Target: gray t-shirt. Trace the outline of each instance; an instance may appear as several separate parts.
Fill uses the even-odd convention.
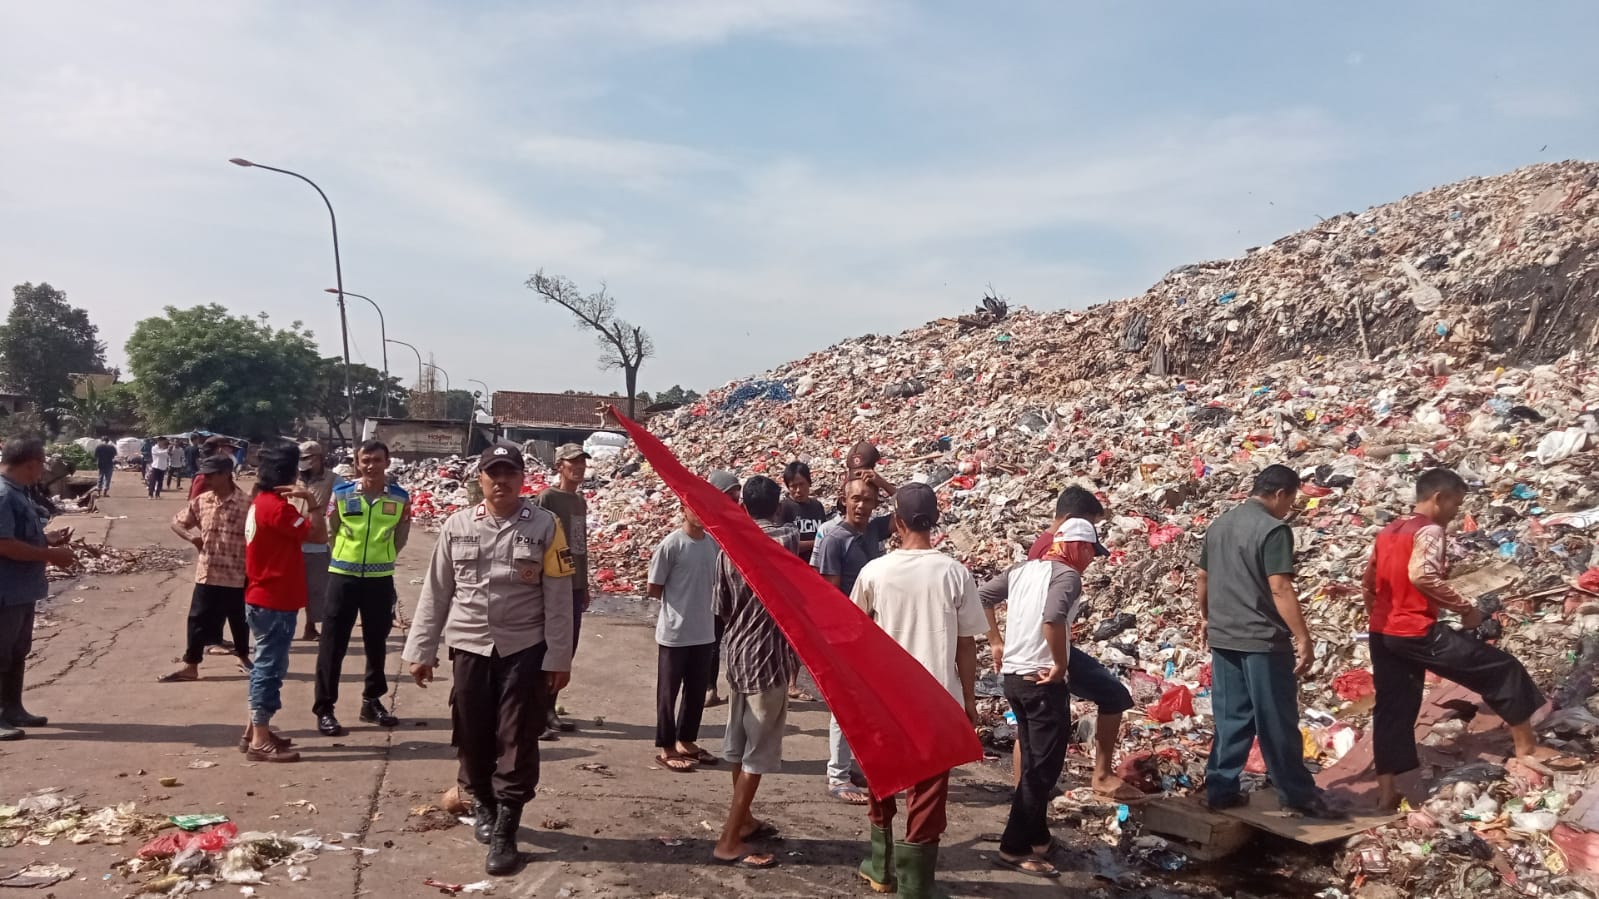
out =
[[[1292,528],[1272,516],[1262,503],[1251,498],[1218,517],[1206,531],[1199,566],[1207,575],[1208,609],[1208,642],[1215,649],[1252,652],[1292,652],[1292,635],[1274,603],[1269,582],[1270,575],[1292,575],[1294,571]]]
[[[696,540],[680,529],[667,536],[657,548],[651,560],[648,578],[650,584],[662,586],[662,604],[656,630],[657,644],[669,647],[696,646],[714,643],[716,639],[712,603],[719,546],[708,534]]]
[[[883,555],[882,544],[892,532],[891,519],[884,517],[870,520],[862,533],[841,520],[824,534],[819,533],[813,555],[813,565],[821,575],[840,577],[840,588],[846,595],[850,595],[861,570],[871,561]]]

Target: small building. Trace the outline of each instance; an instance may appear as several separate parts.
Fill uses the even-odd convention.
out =
[[[6,391],[0,391],[0,414],[10,415],[31,410],[33,405],[29,398],[23,394]]]
[[[392,458],[408,461],[455,455],[467,455],[479,452],[497,437],[492,426],[476,425],[462,420],[440,419],[400,419],[375,417],[366,420],[362,439],[378,439],[388,446]]]

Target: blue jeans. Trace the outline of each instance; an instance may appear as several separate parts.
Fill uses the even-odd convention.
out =
[[[98,473],[99,475],[98,488],[100,493],[104,495],[108,494],[111,484],[113,473],[113,469],[100,469]]]
[[[1299,731],[1298,684],[1294,671],[1295,658],[1292,652],[1249,652],[1212,648],[1212,697],[1215,737],[1207,767],[1206,788],[1210,801],[1222,801],[1241,791],[1240,780],[1255,738],[1259,739],[1268,774],[1284,806],[1303,806],[1315,799],[1319,792],[1303,760],[1303,741]]]
[[[250,676],[249,699],[251,724],[267,726],[275,713],[281,709],[281,686],[288,667],[289,650],[296,632],[298,612],[281,611],[250,605],[247,608],[247,618],[255,643],[255,657]]]

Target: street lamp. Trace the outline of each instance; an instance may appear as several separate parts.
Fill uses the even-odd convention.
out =
[[[422,380],[423,363],[419,352],[415,346],[404,341],[393,339],[389,339],[385,337],[385,344],[395,344],[404,346],[410,348],[416,356],[418,367],[418,376],[416,380],[416,387],[420,388]]]
[[[387,382],[389,378],[389,372],[386,353],[387,346],[389,341],[386,337],[386,326],[382,310],[371,298],[354,292],[344,292],[348,296],[352,296],[365,300],[377,311],[380,319],[380,333],[383,339],[382,349],[383,387],[380,396],[380,415],[386,418],[389,414],[389,396]],[[338,294],[339,290],[335,288],[327,288],[324,292]]]
[[[476,379],[467,379],[469,383],[473,383],[482,387],[485,400],[489,400],[491,396],[489,388],[486,383]],[[485,409],[485,411],[490,411],[492,410]]]
[[[446,371],[432,362],[428,362],[427,365],[445,376],[446,380],[446,397],[451,390],[450,381],[450,377],[447,371]]]
[[[322,198],[330,216],[335,261],[336,279],[343,349],[345,384],[348,420],[353,430],[355,416],[351,378],[351,363],[346,308],[342,283],[342,268],[339,251],[336,217],[326,194],[315,182],[305,176],[293,171],[255,163],[235,156],[228,161],[242,167],[255,167],[295,177],[312,186]]]

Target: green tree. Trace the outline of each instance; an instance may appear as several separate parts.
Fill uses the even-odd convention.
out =
[[[82,397],[69,397],[62,405],[48,411],[54,413],[62,428],[63,436],[98,437],[105,433],[110,418],[111,410],[105,393],[97,390],[92,383],[86,386],[86,395]]]
[[[702,396],[694,390],[686,390],[680,385],[674,385],[670,388],[658,394],[655,398],[656,403],[669,403],[681,405],[697,402]]]
[[[0,379],[31,399],[52,429],[60,422],[56,411],[72,393],[71,373],[105,372],[105,348],[85,310],[68,305],[65,293],[46,284],[24,283],[13,288],[13,304],[5,324],[0,327]]]
[[[472,392],[458,389],[450,389],[444,396],[444,418],[464,421],[473,417],[477,403],[476,398]]]
[[[320,360],[313,409],[325,419],[337,439],[358,439],[360,432],[360,426],[366,418],[377,416],[382,408],[381,402],[385,387],[381,371],[363,364],[351,364],[350,381],[358,423],[347,436],[345,432],[348,416],[348,407],[344,395],[344,365],[342,357],[325,357]],[[405,418],[409,392],[401,387],[399,378],[391,377],[387,384],[390,417]]]
[[[214,304],[185,309],[167,306],[163,316],[140,320],[125,346],[142,417],[156,431],[172,431],[203,428],[258,440],[284,433],[297,416],[314,407],[321,358],[311,335],[298,321],[285,329],[272,328],[265,313],[253,318],[233,316],[221,305]]]

